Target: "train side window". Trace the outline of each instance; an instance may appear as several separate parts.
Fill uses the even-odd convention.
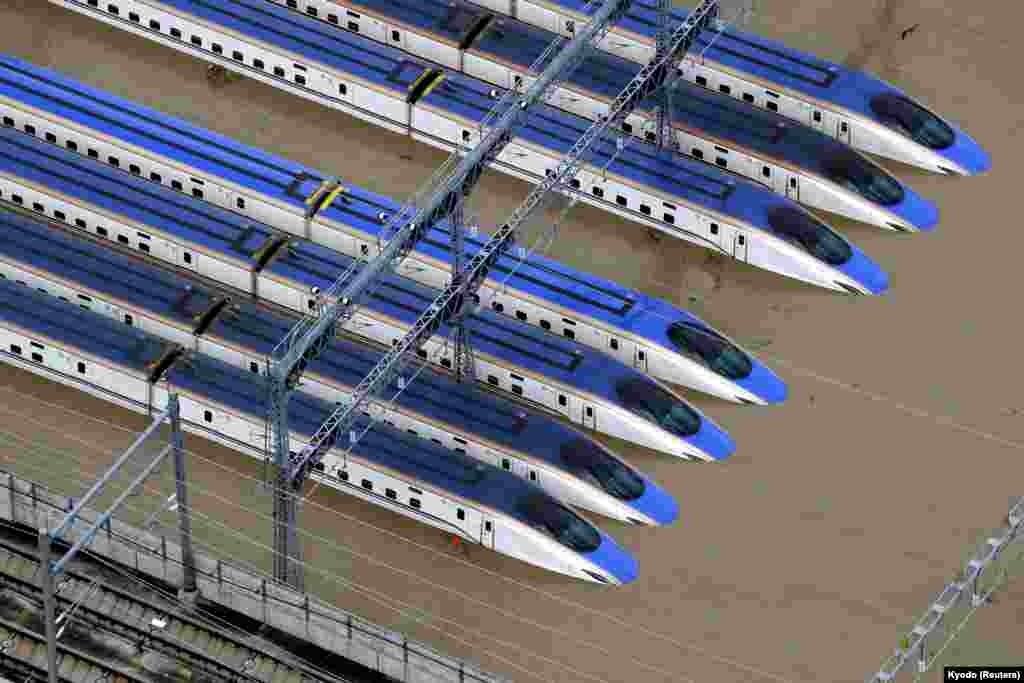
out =
[[[285,77],[285,72],[283,68],[278,66],[274,66],[274,72],[275,76],[281,77]]]
[[[841,122],[840,125],[840,129],[842,133],[846,133],[849,130],[847,122]]]
[[[723,157],[716,157],[716,164],[720,166],[720,167],[727,168],[728,164],[727,160]]]
[[[86,364],[83,362],[78,361],[80,362],[77,362],[77,370],[79,374],[85,374],[86,372]]]
[[[665,213],[664,215],[663,213],[663,218],[666,223],[673,224],[675,223],[675,218],[673,214]]]
[[[21,196],[17,195],[12,195],[11,200],[12,202],[16,204],[21,205],[23,204],[23,200]]]
[[[119,15],[119,9],[116,5],[110,4],[108,4],[107,8],[108,12],[115,15]]]
[[[249,366],[252,373],[259,373],[259,366],[257,362],[253,361],[251,361]]]
[[[162,176],[158,173],[155,172],[151,172],[149,177],[151,181],[158,183],[162,183]]]
[[[201,37],[193,34],[190,38],[190,42],[194,45],[202,47],[203,42]]]
[[[529,479],[532,481],[536,482],[538,478],[536,471],[530,469],[529,474]]]
[[[772,177],[771,176],[771,168],[768,166],[763,166],[762,169],[762,173],[763,177],[768,178]]]
[[[421,503],[419,499],[415,498],[410,498],[409,501],[409,505],[414,508],[416,509],[420,509],[421,507]]]
[[[462,130],[462,141],[467,142],[471,139],[471,135],[470,131],[466,130]]]
[[[613,350],[618,350],[619,348],[619,343],[617,339],[615,338],[610,338],[610,348]]]
[[[54,210],[53,215],[55,219],[62,221],[66,221],[66,216],[64,212],[58,210]]]
[[[287,0],[287,6],[292,9],[297,9],[298,5],[297,0]]]
[[[99,155],[98,151],[94,149],[89,149],[87,152],[87,156],[90,158],[96,159],[100,156]]]
[[[45,135],[45,137],[46,141],[50,143],[56,143],[56,139],[57,140],[55,135],[49,132],[48,131]]]
[[[627,206],[628,205],[628,201],[626,197],[622,195],[617,195],[616,198],[616,203],[619,205],[623,206]]]
[[[792,177],[791,177],[789,181],[790,187],[792,188],[796,188],[797,186],[797,179]]]
[[[342,470],[340,468],[337,472],[337,477],[343,481],[349,481],[349,474],[347,470]]]
[[[574,189],[578,189],[581,187],[581,183],[578,178],[573,178],[568,182],[570,182],[570,186]]]
[[[486,521],[485,524],[485,530],[490,533],[493,529],[493,525],[491,521]]]
[[[188,264],[192,264],[192,255],[188,252],[183,252],[183,261]]]
[[[461,508],[457,508],[457,518],[460,520],[465,520],[465,513],[464,509]]]
[[[718,89],[722,93],[727,95],[731,93],[731,89],[730,85],[720,84]]]
[[[150,20],[149,23],[149,28],[153,30],[160,31],[161,27],[160,23],[158,21],[154,20]]]
[[[711,223],[710,226],[710,231],[712,235],[717,235],[719,232],[719,227],[717,223]]]
[[[704,155],[703,151],[698,148],[694,147],[691,151],[692,156],[697,159],[703,159]]]
[[[489,384],[497,386],[499,385],[499,378],[493,375],[488,375],[488,376],[487,380]]]
[[[133,321],[134,323],[133,316],[130,314],[125,314],[124,317],[124,323],[128,326],[133,326]]]
[[[179,39],[182,37],[182,33],[180,29],[176,28],[171,28],[169,32],[172,37]]]
[[[246,207],[246,203],[244,199],[239,197],[240,198],[236,198],[236,207],[240,209],[245,209]]]
[[[745,244],[745,236],[743,235],[739,235],[737,239],[738,239],[738,243],[741,247]]]
[[[696,84],[705,87],[707,86],[707,78],[703,76],[697,76],[695,79]]]
[[[575,332],[569,328],[565,328],[563,331],[563,335],[568,339],[573,340],[575,339]]]
[[[339,92],[342,96],[347,94],[347,88],[346,84],[342,83],[340,84],[339,85]]]
[[[563,394],[559,394],[558,401],[559,405],[564,407],[567,406],[567,397]]]
[[[630,123],[623,122],[621,127],[624,132],[628,133],[632,133],[633,131],[633,127]]]
[[[813,118],[814,122],[819,123],[822,121],[822,115],[820,111],[814,111],[813,114]]]
[[[306,77],[302,75],[298,74],[294,74],[294,80],[297,84],[304,85],[306,84]]]
[[[387,498],[395,500],[397,499],[397,492],[392,489],[388,488],[385,490],[385,494]]]
[[[87,224],[85,220],[80,218],[76,218],[75,223],[76,227],[83,229],[87,229]]]
[[[541,320],[540,325],[544,330],[549,331],[550,331],[551,327],[551,325],[549,321],[545,320]]]
[[[516,313],[516,318],[521,321],[527,321],[528,316],[525,312],[517,310]]]
[[[442,366],[448,369],[451,369],[452,365],[452,361],[448,358],[442,358],[440,362]]]
[[[509,471],[511,470],[511,465],[510,461],[506,458],[502,458],[502,469]]]
[[[652,211],[650,206],[643,204],[641,204],[639,208],[641,213],[645,214],[646,215],[651,215],[651,211]]]
[[[108,163],[112,166],[116,168],[120,168],[120,162],[118,158],[113,156],[108,156]]]
[[[309,16],[316,17],[318,16],[318,9],[312,6],[308,6],[306,11]]]
[[[331,13],[329,13],[327,17],[328,22],[337,25],[339,24],[339,19],[338,15]]]
[[[373,490],[373,483],[369,480],[364,478],[361,482],[361,486],[366,489],[369,490]]]
[[[96,234],[103,237],[107,237],[109,233],[108,232],[108,231],[105,227],[101,226],[97,226],[96,229]]]
[[[399,42],[401,38],[400,32],[397,30],[392,30],[391,35],[391,39],[395,42]]]
[[[36,132],[36,130],[34,126],[30,124],[25,124],[24,127],[24,132],[26,133],[34,136]]]
[[[141,170],[139,166],[135,164],[130,164],[129,169],[131,174],[136,175],[136,176],[141,175]]]
[[[257,58],[253,60],[253,64],[254,68],[261,69],[262,71],[265,67],[265,64],[263,60]]]
[[[767,103],[766,101],[766,108],[772,111],[778,112],[778,105],[776,102],[772,101],[768,101]]]
[[[208,410],[204,410],[204,421],[210,424],[213,420],[213,416],[212,411]]]
[[[223,54],[223,49],[222,45],[217,43],[213,43],[211,47],[212,51],[217,54]]]
[[[426,359],[428,355],[427,351],[424,349],[417,349],[416,353],[418,357],[422,359]]]
[[[43,213],[45,213],[45,207],[40,203],[39,202],[35,202],[34,204],[33,202],[33,209],[38,212]]]
[[[604,195],[604,190],[598,186],[593,186],[592,191],[593,195],[602,199]]]
[[[4,116],[3,119],[3,124],[8,127],[13,127],[15,122],[14,122],[13,118],[12,118],[8,116]]]
[[[588,417],[593,417],[593,408],[589,406],[587,406],[585,410],[587,418]]]
[[[183,191],[183,186],[181,182],[177,180],[173,180],[172,179],[171,184],[172,189],[179,191]]]
[[[504,310],[504,306],[502,303],[498,302],[492,302],[492,306],[493,310],[499,313],[503,312]]]
[[[521,386],[512,384],[514,385],[511,385],[511,389],[513,393],[519,396],[523,396],[523,390]]]
[[[202,199],[204,198],[204,193],[201,189],[197,188],[192,188],[192,195],[197,198]]]
[[[349,21],[348,23],[347,21],[347,28],[352,31],[358,33],[359,33],[359,24],[356,22]]]
[[[150,249],[149,245],[144,243],[140,243],[138,246],[139,250],[145,253],[149,253]]]
[[[22,353],[22,349],[19,345],[13,344],[11,344],[10,347],[11,352],[16,353],[14,354],[21,355]]]
[[[753,103],[755,102],[755,98],[752,94],[748,93],[743,93],[742,97],[745,102],[749,103]]]

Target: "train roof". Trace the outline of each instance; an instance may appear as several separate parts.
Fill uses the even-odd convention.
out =
[[[498,510],[525,522],[526,518],[517,507],[528,497],[537,495],[540,491],[516,476],[434,444],[427,440],[406,435],[378,422],[353,449],[352,455],[370,463],[391,468],[410,478],[412,483],[422,482]],[[199,354],[192,354],[183,362],[176,363],[166,374],[168,385],[200,394],[242,413],[262,425],[265,419],[266,378],[245,372],[218,360]],[[295,392],[289,403],[289,427],[291,431],[308,439],[335,409],[334,405],[301,392]],[[367,426],[361,417],[354,429]],[[341,439],[338,449],[346,448],[347,440]]]
[[[239,143],[183,121],[96,90],[48,70],[0,54],[0,97],[6,96],[46,110],[228,180],[253,189],[302,210],[302,199],[284,192],[290,183],[303,173],[312,177],[302,188],[309,194],[322,177],[317,171]],[[521,266],[513,255],[503,255],[491,272],[502,279],[515,270],[508,284],[527,293],[544,296],[576,312],[632,332],[666,347],[672,346],[665,333],[670,320],[700,322],[697,317],[666,302],[632,291],[617,284],[567,267],[554,260],[534,254]],[[327,218],[352,225],[354,216],[373,217],[382,212],[394,212],[401,206],[397,201],[345,184],[348,203],[336,202],[320,213]],[[417,245],[418,251],[436,258],[450,260],[449,226],[442,222]],[[485,242],[484,237],[465,236],[467,254],[475,254]],[[358,225],[372,235],[380,234],[382,225],[366,219]]]
[[[145,334],[138,330],[99,315],[53,296],[46,295],[0,278],[0,318],[23,328],[26,332],[48,338],[56,342],[66,342],[85,353],[126,370],[139,377],[148,378],[150,374],[176,345]],[[22,349],[23,355],[29,356],[33,349]]]
[[[0,229],[5,230],[6,239],[0,240],[0,257],[5,256],[76,281],[87,287],[139,304],[180,328],[192,330],[200,317],[217,303],[218,298],[200,287],[195,287],[179,276],[93,243],[64,234],[35,221],[4,212],[0,217]]]
[[[339,31],[316,20],[260,0],[236,0],[227,11],[215,3],[186,0],[161,0],[165,4],[213,21],[266,42],[278,45],[310,59],[366,79],[377,87],[387,89],[402,97],[426,66],[395,49],[346,31]],[[787,200],[747,182],[737,182],[735,177],[695,161],[662,155],[642,144],[629,146],[608,169],[613,173],[668,194],[680,201],[690,201],[763,229],[768,229],[767,212],[771,207],[791,205]],[[441,83],[418,101],[419,105],[431,105],[478,123],[495,104],[489,94],[495,87],[461,74],[449,72]],[[517,136],[563,155],[591,123],[578,117],[544,105],[532,108],[530,121],[517,131]],[[593,163],[600,166],[615,153],[615,143],[611,141],[593,145]],[[694,232],[694,238],[706,241],[708,247],[717,247]]]

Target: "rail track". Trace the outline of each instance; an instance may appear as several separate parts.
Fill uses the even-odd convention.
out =
[[[288,661],[266,650],[265,646],[245,643],[247,637],[234,634],[117,587],[97,581],[94,577],[73,570],[64,572],[56,584],[57,614],[75,605],[72,620],[80,628],[110,635],[135,646],[139,652],[157,652],[197,674],[235,683],[347,683],[345,679],[314,670],[296,661]],[[42,608],[40,563],[36,554],[24,548],[0,540],[0,588]],[[152,680],[98,659],[59,641],[58,670],[66,681],[89,683],[96,681],[148,681]],[[10,658],[29,672],[46,670],[45,636],[15,624],[0,620],[0,662]]]

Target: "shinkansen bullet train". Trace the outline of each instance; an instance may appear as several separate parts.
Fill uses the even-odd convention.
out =
[[[202,199],[354,257],[376,256],[382,220],[400,207],[395,201],[352,186],[306,224],[304,199],[317,189],[324,176],[315,170],[295,164],[99,91],[16,59],[0,56],[0,118],[5,126],[15,128],[79,154]],[[664,302],[534,255],[525,263],[508,254],[496,264],[479,294],[491,310],[577,341],[662,380],[686,386],[732,401],[762,405],[784,400],[787,385],[765,365],[697,317]],[[400,265],[399,273],[430,287],[444,287],[451,273],[450,234],[443,224],[432,231]],[[484,242],[467,234],[467,250],[474,254]]]
[[[383,425],[366,434],[346,457],[336,451],[328,454],[312,476],[322,484],[533,565],[595,583],[620,585],[638,578],[636,559],[607,535],[549,495],[516,476]],[[198,353],[183,353],[180,347],[89,311],[5,281],[0,281],[0,360],[138,412],[161,411],[171,390],[178,393],[183,429],[241,452],[264,459],[265,379]],[[329,403],[296,391],[289,414],[292,448],[300,450],[334,407]]]
[[[188,0],[89,2],[51,0],[109,24],[239,72],[447,151],[474,144],[479,127],[501,92],[493,86],[460,74],[450,74],[416,63],[403,52],[259,0]],[[620,151],[613,141],[593,145],[591,160],[572,181],[584,201],[673,236],[757,266],[836,291],[858,294],[880,294],[888,288],[888,277],[874,262],[823,222],[788,199],[681,156],[671,159],[639,144]],[[591,123],[549,106],[531,109],[531,118],[493,164],[494,168],[531,182],[544,178]]]
[[[722,93],[753,106],[777,113],[823,132],[859,150],[900,161],[935,172],[958,175],[970,175],[985,172],[992,166],[989,155],[967,134],[897,88],[873,76],[810,55],[756,35],[730,29],[716,38],[712,31],[702,32],[680,65],[683,77],[689,82]],[[586,22],[583,0],[479,0],[479,5],[537,27],[571,37],[576,25]],[[633,1],[628,15],[614,25],[599,46],[603,50],[640,64],[647,64],[653,56],[657,22],[656,3]],[[307,11],[321,12],[328,3],[318,0],[285,0]],[[367,32],[367,21],[343,15],[342,19],[348,27]],[[685,18],[685,10],[674,11],[677,20]],[[407,39],[399,34],[395,44]]]
[[[0,199],[33,209],[93,234],[137,249],[151,257],[198,274],[294,313],[316,308],[316,292],[326,289],[351,265],[351,259],[320,246],[283,236],[240,216],[136,178],[9,129],[0,130]],[[477,380],[510,398],[549,410],[587,428],[687,459],[713,460],[728,457],[736,447],[725,431],[670,390],[636,370],[578,344],[484,311],[472,317]],[[346,326],[346,331],[378,344],[395,344],[436,296],[436,292],[396,275],[384,279]],[[426,343],[421,353],[443,367],[451,367],[450,348],[440,333]]]
[[[778,114],[753,110],[745,104],[682,81],[673,99],[677,140],[682,153],[733,172],[803,204],[891,230],[914,232],[932,228],[938,221],[938,209],[870,160],[820,131],[790,124]],[[437,0],[420,0],[412,4],[396,0],[360,0],[356,2],[273,0],[301,12],[312,13],[326,23],[399,47],[414,55],[505,88],[529,83],[531,66],[557,35],[509,18],[495,18],[491,12],[475,5]],[[605,52],[590,55],[548,100],[550,104],[592,120],[607,114],[611,103],[642,66]],[[653,140],[655,118],[650,110],[634,112],[623,124],[624,131]],[[388,35],[388,29],[407,36],[401,44]],[[357,9],[355,20],[346,13]]]
[[[293,322],[249,303],[234,303],[220,292],[108,248],[5,212],[0,221],[6,239],[0,242],[0,277],[57,297],[244,370],[259,374],[274,346],[285,336]],[[588,437],[547,417],[488,395],[434,373],[425,372],[385,410],[385,424],[516,474],[565,502],[632,524],[658,525],[672,523],[678,515],[678,503],[649,478]],[[381,354],[347,341],[339,341],[304,371],[302,386],[304,392],[332,403],[350,400],[352,389],[380,359]]]

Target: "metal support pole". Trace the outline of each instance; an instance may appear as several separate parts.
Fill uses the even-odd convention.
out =
[[[44,613],[43,617],[47,641],[47,659],[48,679],[49,683],[57,683],[57,656],[55,610],[54,576],[51,569],[51,538],[46,528],[42,527],[39,531],[38,542],[42,574],[42,578],[44,601]]]
[[[182,592],[186,595],[193,595],[197,590],[195,563],[191,540],[191,522],[184,457],[183,438],[180,417],[180,408],[177,394],[169,394],[167,408],[171,429],[171,444],[174,456],[176,496],[183,568]]]

